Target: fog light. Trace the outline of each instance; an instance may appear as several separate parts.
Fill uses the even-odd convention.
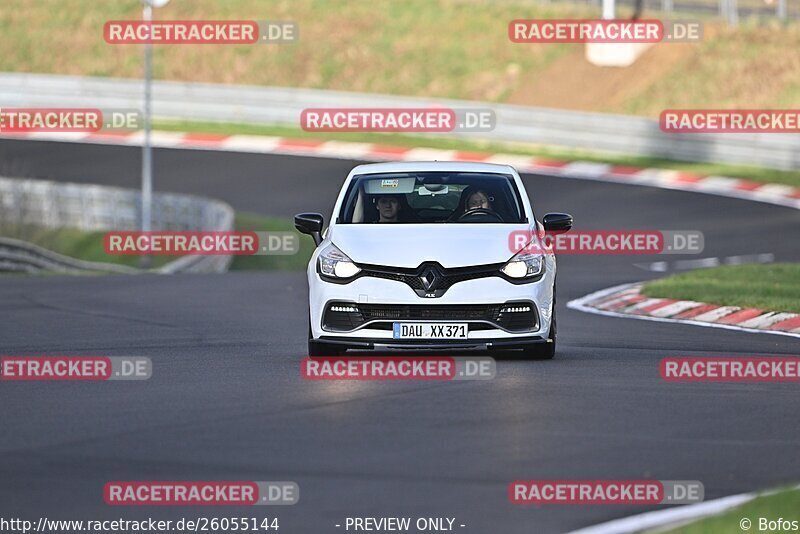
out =
[[[331,306],[330,310],[334,312],[344,312],[353,313],[358,311],[359,310],[355,307],[351,306]]]
[[[531,311],[531,310],[530,306],[519,306],[517,307],[506,307],[501,309],[501,313],[510,313],[527,312]]]

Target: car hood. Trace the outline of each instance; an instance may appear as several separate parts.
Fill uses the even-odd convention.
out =
[[[513,255],[508,237],[514,232],[529,231],[528,224],[508,224],[476,223],[470,224],[368,224],[337,225],[331,228],[328,238],[356,263],[413,268],[426,261],[434,261],[445,267],[458,267],[507,262]]]

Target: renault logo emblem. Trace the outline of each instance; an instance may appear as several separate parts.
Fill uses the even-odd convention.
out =
[[[433,267],[426,267],[422,272],[419,278],[425,290],[429,291],[435,289],[438,285],[441,278],[441,274],[437,268]]]

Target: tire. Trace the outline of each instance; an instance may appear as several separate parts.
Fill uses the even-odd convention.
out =
[[[548,338],[546,343],[533,345],[527,348],[523,349],[523,354],[526,359],[539,360],[549,360],[554,358],[556,349],[556,335],[557,331],[556,322],[556,316],[555,301],[554,299],[553,308],[553,314],[550,329],[548,333]]]
[[[346,350],[330,344],[309,340],[308,345],[308,355],[313,357],[318,356],[340,356],[344,354]]]
[[[311,328],[309,322],[308,335],[308,356],[339,356],[344,354],[346,350],[344,350],[335,345],[330,344],[314,340],[312,336]]]

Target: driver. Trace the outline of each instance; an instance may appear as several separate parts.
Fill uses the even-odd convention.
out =
[[[379,213],[379,223],[396,223],[400,221],[399,217],[401,210],[400,200],[395,196],[380,196],[376,202],[376,208]]]
[[[476,190],[470,194],[466,201],[465,208],[466,212],[477,209],[492,209],[489,195],[484,190]]]

